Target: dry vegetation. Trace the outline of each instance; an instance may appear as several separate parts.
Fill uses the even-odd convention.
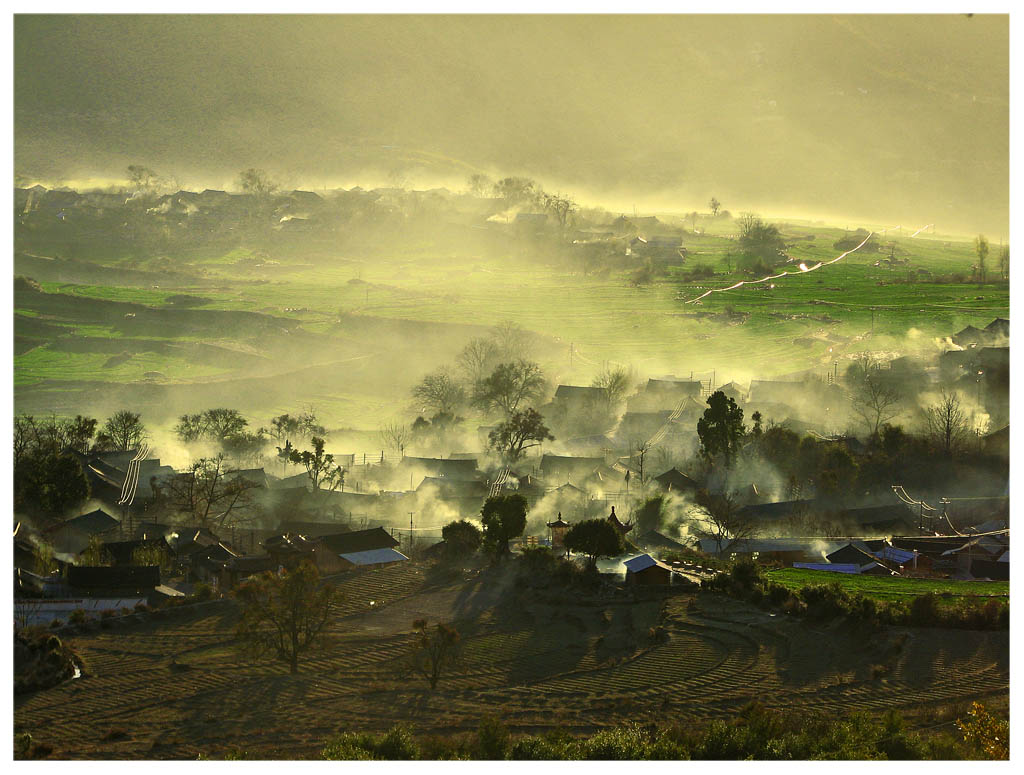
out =
[[[298,676],[289,676],[284,664],[242,662],[231,641],[237,613],[231,602],[218,602],[172,610],[143,621],[121,623],[68,638],[89,669],[86,677],[16,700],[15,733],[28,733],[55,758],[186,758],[223,756],[242,750],[258,756],[316,757],[328,737],[349,730],[383,731],[401,723],[427,735],[474,731],[487,713],[498,714],[514,733],[557,731],[582,734],[631,722],[688,721],[696,724],[731,716],[754,699],[771,709],[813,714],[880,713],[893,708],[919,720],[978,698],[998,707],[1008,694],[1008,633],[892,628],[882,634],[856,631],[849,624],[815,625],[765,612],[715,593],[683,593],[666,599],[636,599],[626,594],[580,597],[557,590],[543,602],[515,584],[507,567],[440,581],[425,565],[414,564],[341,577],[346,599],[333,624],[334,647],[301,663]],[[455,622],[465,645],[461,665],[442,677],[435,692],[407,670],[413,619]]]

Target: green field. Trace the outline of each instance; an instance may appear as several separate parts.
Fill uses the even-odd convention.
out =
[[[810,585],[838,583],[849,593],[857,593],[880,600],[909,602],[915,597],[929,593],[935,593],[953,602],[981,597],[1009,598],[1009,582],[995,581],[954,581],[939,579],[912,579],[863,576],[804,569],[786,568],[768,572],[767,578],[788,588],[794,590]]]
[[[904,282],[912,271],[926,269],[936,275],[968,272],[975,259],[971,242],[942,236],[894,237],[896,255],[909,264],[891,269],[873,264],[888,254],[888,238],[882,238],[883,253],[854,253],[835,264],[767,284],[745,286],[688,303],[709,288],[724,288],[748,277],[735,269],[734,221],[714,222],[721,234],[684,234],[689,256],[686,264],[647,284],[632,285],[630,259],[604,275],[584,274],[569,254],[542,260],[511,239],[504,257],[497,251],[486,258],[455,246],[424,244],[381,255],[270,255],[275,264],[259,267],[237,265],[253,251],[241,246],[218,256],[180,256],[174,263],[179,270],[203,279],[201,284],[161,288],[43,283],[46,292],[167,309],[167,297],[185,293],[211,299],[198,309],[255,312],[295,321],[308,334],[323,338],[327,351],[346,341],[385,363],[392,354],[391,344],[376,338],[364,340],[349,332],[349,322],[365,317],[452,324],[451,350],[456,351],[471,336],[456,325],[488,326],[509,320],[546,336],[550,345],[541,365],[554,382],[586,385],[606,362],[631,364],[640,376],[714,376],[717,384],[783,375],[807,369],[833,370],[858,353],[935,355],[939,341],[967,325],[982,327],[996,317],[1009,315],[1009,286],[1004,282],[987,283]],[[160,371],[171,381],[231,372],[154,354],[140,355],[110,371],[98,354],[80,357],[38,346],[15,357],[16,385],[48,380],[138,381],[146,371]],[[365,428],[382,417],[380,393],[340,378],[336,392],[317,394],[317,402],[332,405],[331,425]],[[782,224],[795,264],[832,260],[842,251],[832,245],[845,231],[820,225]],[[19,312],[84,336],[119,338],[126,326],[66,318],[19,305]],[[717,275],[701,282],[685,282],[680,274],[699,264],[711,267]],[[403,393],[423,374],[398,369]],[[260,348],[259,340],[242,341],[243,346]],[[446,354],[435,365],[452,361]],[[187,330],[177,339],[193,338]]]

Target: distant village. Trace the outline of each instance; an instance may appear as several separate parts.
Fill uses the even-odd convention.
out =
[[[514,461],[497,457],[486,443],[494,425],[477,429],[478,451],[451,450],[435,457],[414,456],[402,450],[330,455],[343,485],[321,486],[308,471],[290,474],[277,465],[219,471],[221,491],[207,493],[206,518],[190,521],[180,499],[172,504],[167,495],[196,485],[196,475],[166,466],[142,444],[118,451],[98,451],[87,444],[62,450],[77,461],[88,482],[88,511],[68,517],[16,517],[13,531],[17,609],[37,623],[65,620],[77,609],[91,612],[156,605],[171,598],[227,593],[248,577],[311,560],[324,575],[359,571],[443,555],[442,527],[458,520],[479,521],[482,506],[492,497],[514,493],[524,496],[530,515],[525,530],[511,541],[513,551],[542,545],[566,554],[565,535],[575,523],[607,519],[621,536],[627,553],[600,559],[599,570],[625,584],[699,583],[719,563],[745,558],[828,573],[1007,579],[1009,566],[1008,495],[1008,320],[998,318],[983,329],[970,327],[949,336],[948,349],[930,363],[906,357],[872,365],[874,380],[897,380],[922,392],[942,384],[976,399],[991,421],[981,430],[961,411],[955,460],[951,449],[944,469],[933,460],[934,436],[913,446],[908,435],[883,423],[874,435],[842,433],[828,420],[848,411],[850,388],[830,373],[805,372],[771,380],[715,384],[713,375],[649,378],[626,397],[611,431],[560,439]],[[701,457],[699,423],[708,416],[711,396],[721,396],[753,423],[738,442],[737,461],[725,468]],[[607,400],[603,388],[560,384],[540,410],[545,417],[562,418],[561,428]],[[780,473],[797,458],[808,461],[810,478]],[[716,496],[729,499],[729,515],[717,520],[710,505]],[[229,507],[220,495],[232,493]]]

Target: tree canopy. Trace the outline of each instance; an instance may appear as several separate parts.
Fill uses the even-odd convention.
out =
[[[589,566],[595,567],[599,557],[606,556],[611,557],[622,553],[625,549],[622,537],[618,529],[606,519],[592,519],[579,522],[571,527],[565,537],[565,545],[569,550],[587,555],[589,559]]]
[[[490,375],[478,381],[473,391],[473,404],[486,411],[501,411],[507,416],[515,412],[522,402],[540,399],[547,384],[540,366],[536,362],[521,360],[499,364]]]
[[[722,391],[715,391],[707,400],[708,407],[697,425],[697,431],[701,444],[701,454],[709,461],[720,456],[724,461],[726,468],[730,467],[739,448],[740,442],[746,431],[743,421],[743,410],[737,406],[734,399],[725,395]]]
[[[330,618],[331,606],[341,601],[341,592],[334,587],[322,581],[315,565],[305,561],[295,568],[280,575],[268,572],[252,577],[241,585],[234,593],[242,608],[242,615],[236,629],[236,635],[243,650],[256,658],[269,655],[289,665],[291,674],[297,674],[299,656],[324,641],[324,631]]]
[[[489,446],[501,454],[506,461],[513,462],[521,458],[526,449],[536,446],[547,440],[555,440],[549,429],[545,424],[543,416],[533,408],[529,408],[524,411],[515,411],[503,422],[497,425],[488,435]]]
[[[484,539],[485,545],[500,556],[510,554],[509,541],[522,534],[526,527],[527,501],[520,493],[504,495],[498,495],[487,498],[481,510],[481,521],[484,527]]]

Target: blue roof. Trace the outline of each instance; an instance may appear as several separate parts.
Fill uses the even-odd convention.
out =
[[[794,568],[852,574],[858,574],[861,570],[861,566],[853,563],[793,563]]]

